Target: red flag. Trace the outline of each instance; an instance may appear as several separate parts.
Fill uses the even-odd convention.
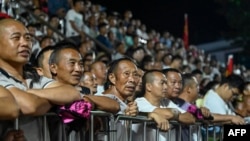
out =
[[[184,16],[184,29],[183,38],[184,46],[187,50],[189,47],[189,38],[188,23],[188,14],[185,13]]]
[[[228,56],[227,64],[226,69],[225,77],[226,75],[226,77],[232,74],[233,72],[233,55],[232,54]]]

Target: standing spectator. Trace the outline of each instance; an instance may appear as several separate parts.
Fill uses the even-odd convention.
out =
[[[207,107],[211,112],[221,114],[223,115],[221,119],[222,121],[226,121],[230,123],[241,125],[245,123],[243,118],[235,114],[235,112],[231,109],[230,108],[229,104],[240,92],[243,85],[244,81],[240,76],[233,74],[223,79],[219,84],[219,86],[214,89],[209,90],[206,94],[203,101],[203,106]]]
[[[16,118],[19,116],[19,107],[13,96],[8,90],[1,86],[0,87],[0,109],[1,107],[0,118],[2,120],[8,120]]]
[[[178,96],[180,93],[182,89],[182,85],[183,87],[181,72],[176,69],[172,68],[167,68],[169,69],[164,69],[162,72],[165,74],[168,81],[167,84],[168,88],[166,97],[170,99],[178,97]]]
[[[168,103],[164,103],[164,106],[161,102],[165,97],[167,93],[167,81],[166,77],[162,72],[155,70],[150,70],[152,71],[147,71],[142,78],[142,89],[141,93],[143,94],[143,97],[138,98],[135,100],[138,104],[139,111],[142,112],[154,112],[164,116],[165,119],[170,120],[174,120],[179,121],[183,123],[191,124],[195,122],[194,117],[189,113],[188,113],[181,109],[171,101],[168,98]],[[152,129],[148,129],[149,134],[147,134],[147,140],[155,140],[155,135],[156,134],[152,133]],[[160,132],[159,139],[160,141],[164,141],[167,139],[164,137],[164,133]],[[139,124],[138,134],[143,131],[143,126]],[[139,134],[138,137],[140,136]]]
[[[66,37],[69,37],[76,38],[77,41],[76,42],[80,44],[80,42],[84,40],[85,36],[84,30],[84,25],[83,14],[81,13],[84,9],[84,1],[82,0],[73,0],[72,7],[67,13],[65,17],[66,21]]]
[[[44,77],[39,77],[30,67],[27,72],[27,67],[24,65],[28,63],[31,54],[32,44],[31,36],[28,31],[22,23],[13,19],[5,19],[0,21],[0,38],[2,39],[0,42],[0,49],[2,50],[0,53],[0,67],[1,65],[0,74],[0,85],[5,87],[12,93],[16,100],[19,107],[20,107],[22,115],[26,115],[29,117],[23,116],[19,116],[19,126],[23,131],[27,141],[37,141],[44,140],[40,133],[43,133],[42,128],[39,123],[39,119],[35,116],[44,114],[51,108],[52,104],[63,105],[80,99],[79,93],[74,87],[60,83]],[[13,125],[8,125],[2,129],[6,130],[13,127]],[[32,72],[28,71],[32,70]]]
[[[60,47],[55,49],[52,53],[49,60],[50,72],[51,70],[52,78],[54,79],[65,84],[68,84],[79,88],[80,91],[83,99],[91,102],[95,105],[95,109],[102,110],[107,112],[116,113],[119,109],[119,104],[115,101],[109,98],[101,96],[87,95],[83,92],[83,88],[82,87],[78,87],[80,83],[81,78],[83,73],[83,61],[82,57],[80,53],[76,48],[75,46],[69,45],[63,45]],[[71,128],[66,128],[68,134],[73,134],[73,132],[71,132],[72,128],[77,128],[77,127],[73,126],[70,126]],[[53,136],[53,141],[54,140],[60,140],[59,138],[55,139],[54,137],[62,137],[57,135],[58,136]],[[55,128],[55,126],[52,125],[52,128]],[[80,125],[78,125],[78,128],[79,128]],[[54,132],[56,131],[51,131]]]
[[[117,100],[120,105],[120,110],[117,114],[124,114],[128,116],[136,116],[138,112],[138,108],[137,105],[135,101],[127,101],[127,98],[133,95],[135,90],[136,90],[136,86],[139,80],[139,76],[137,74],[137,69],[136,65],[131,59],[125,58],[120,58],[122,59],[115,60],[110,64],[108,72],[108,82],[107,80],[108,85],[106,90],[104,91],[103,95],[105,96],[112,97],[110,98]],[[117,141],[125,141],[127,138],[125,133],[124,135],[125,129],[125,123],[120,121],[118,121],[116,127],[117,125]],[[168,129],[168,123],[165,119],[160,118],[162,125],[158,125],[158,127],[164,130]],[[158,121],[156,122],[159,123],[158,118],[155,117],[158,116],[154,113],[148,115],[149,117],[154,119]],[[154,116],[151,115],[153,114]]]
[[[71,46],[63,46],[55,49],[52,53],[49,60],[50,69],[52,74],[52,78],[60,82],[74,86],[78,86],[80,82],[81,76],[82,78],[83,68],[83,61],[81,56],[79,52],[75,47]],[[99,96],[84,95],[84,98],[87,98],[91,100],[95,105],[96,103],[96,108],[100,110],[104,110],[108,112],[116,113],[119,108],[118,104],[115,101]]]

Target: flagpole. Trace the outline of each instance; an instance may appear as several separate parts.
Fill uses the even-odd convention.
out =
[[[186,12],[184,15],[184,24],[183,39],[185,49],[188,49],[189,47],[189,37],[188,22],[188,15]]]

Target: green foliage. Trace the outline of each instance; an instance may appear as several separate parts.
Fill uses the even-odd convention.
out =
[[[227,19],[228,23],[232,30],[231,31],[228,35],[229,38],[234,39],[240,37],[240,41],[238,41],[238,43],[241,42],[241,45],[245,47],[248,46],[250,47],[250,4],[249,0],[215,0],[221,7],[219,11],[218,12],[223,15]]]

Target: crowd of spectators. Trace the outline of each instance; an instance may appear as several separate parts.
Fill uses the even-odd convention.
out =
[[[19,3],[25,10],[19,10],[15,7],[10,6],[8,1],[1,2],[0,45],[0,73],[1,97],[0,128],[1,139],[7,141],[15,141],[15,138],[31,140],[40,140],[44,138],[35,136],[43,132],[37,116],[43,115],[49,111],[53,111],[55,105],[62,106],[82,99],[92,104],[93,108],[117,114],[124,114],[130,116],[135,116],[140,112],[146,112],[148,117],[153,119],[162,130],[169,130],[168,120],[176,120],[181,123],[190,124],[203,117],[216,122],[239,124],[245,124],[243,117],[250,116],[248,100],[249,94],[250,71],[242,64],[234,64],[232,75],[226,76],[226,62],[220,62],[207,53],[193,45],[185,48],[182,39],[173,35],[167,31],[158,31],[150,29],[139,19],[133,18],[133,11],[127,10],[122,13],[113,12],[109,14],[103,5],[93,3],[89,0],[24,0]],[[20,118],[20,130],[9,130],[13,125],[5,120]],[[188,110],[189,105],[193,105],[201,111],[201,116]],[[124,140],[123,127],[118,133],[118,140]],[[140,133],[140,125],[134,128],[135,133]],[[51,135],[55,135],[60,130],[52,130]],[[49,128],[54,129],[62,123],[58,123]],[[52,136],[51,140],[63,140]],[[98,119],[100,124],[102,124],[102,119]],[[142,137],[134,135],[137,139]],[[218,101],[215,106],[213,101]],[[54,121],[59,119],[50,119]]]

